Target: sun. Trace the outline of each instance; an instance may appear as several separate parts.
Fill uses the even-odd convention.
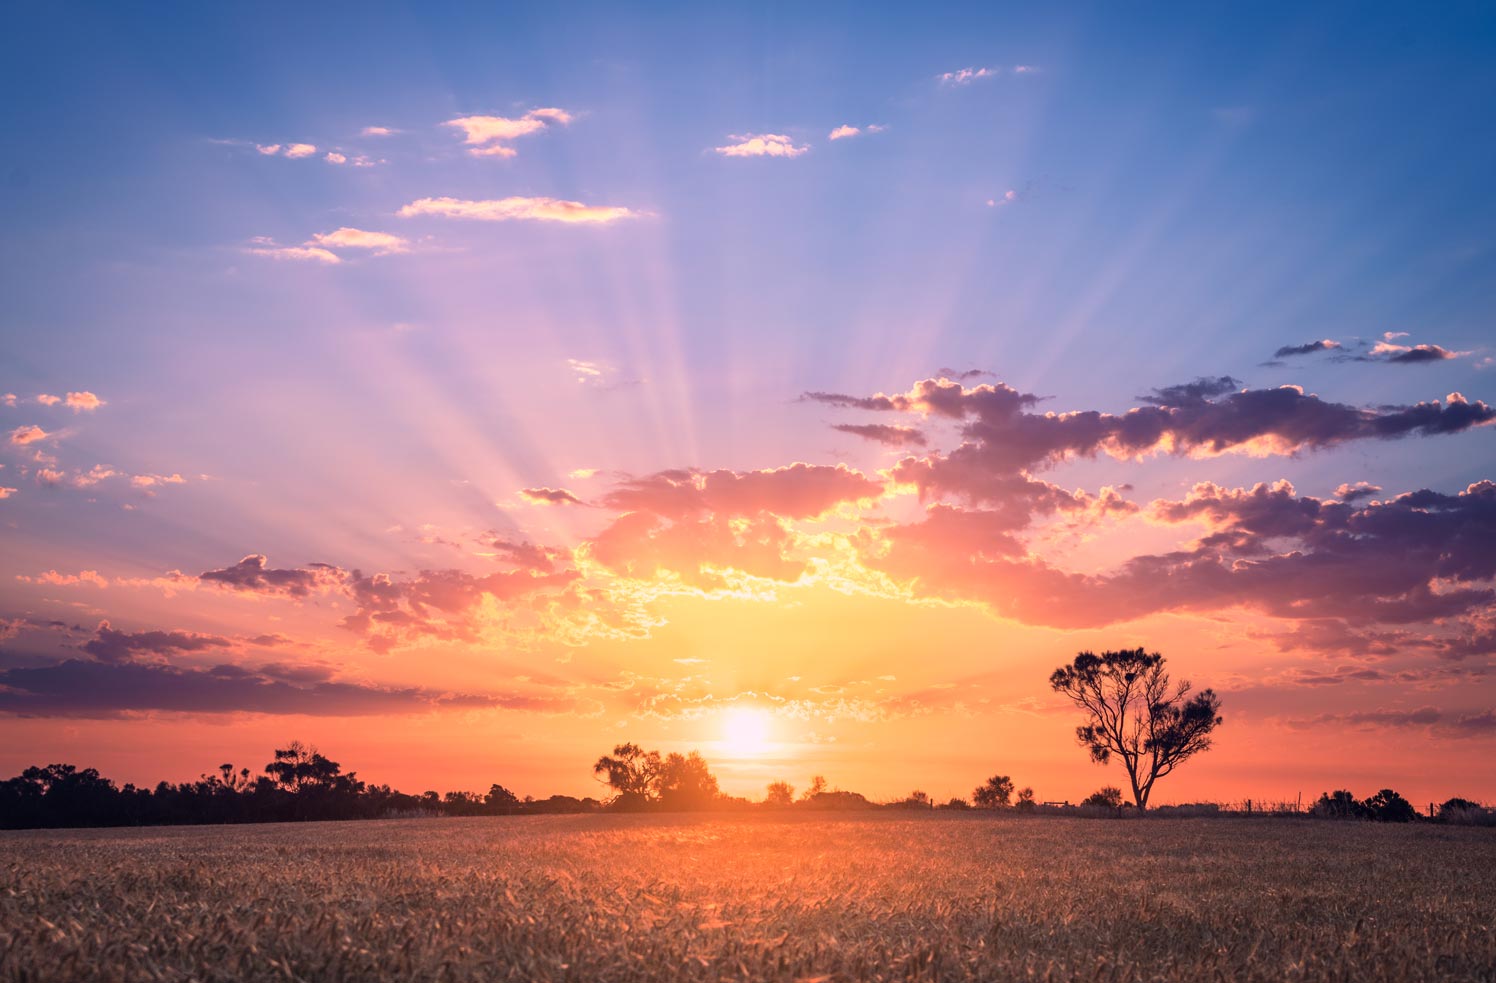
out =
[[[771,721],[769,713],[762,709],[751,707],[734,707],[723,714],[721,743],[724,750],[735,757],[755,757],[767,752],[770,743]]]

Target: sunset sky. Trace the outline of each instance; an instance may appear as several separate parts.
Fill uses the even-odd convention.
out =
[[[756,797],[775,778],[803,787],[815,773],[874,798],[964,795],[993,772],[1072,802],[1122,774],[1089,763],[1047,675],[1079,650],[1147,646],[1224,702],[1217,747],[1160,784],[1154,801],[1278,799],[1393,786],[1416,802],[1496,795],[1496,172],[1496,18],[1488,5],[1204,8],[850,4],[473,7],[241,6],[9,5],[0,48],[0,774],[63,760],[133,783],[188,779],[227,760],[259,770],[276,744],[299,737],[371,780],[412,792],[506,785],[520,794],[602,795],[589,765],[618,741],[704,753],[730,792]]]

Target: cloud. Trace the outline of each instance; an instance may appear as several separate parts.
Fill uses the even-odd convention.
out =
[[[18,489],[13,487],[6,487],[0,486],[0,500],[7,499],[17,493]]]
[[[277,246],[262,237],[254,240],[257,244],[245,250],[251,254],[279,260],[307,261],[333,265],[341,263],[342,259],[334,253],[324,248],[312,246]]]
[[[36,396],[36,402],[42,405],[49,406],[54,406],[62,402],[62,397],[43,393]]]
[[[1343,347],[1339,342],[1329,339],[1323,339],[1297,345],[1289,345],[1281,347],[1274,352],[1273,358],[1281,358],[1308,354],[1317,352],[1338,350]]]
[[[832,141],[851,138],[864,134],[873,134],[884,132],[888,127],[884,125],[874,124],[859,127],[848,124],[843,124],[830,131],[827,138]]]
[[[582,501],[570,492],[563,489],[554,489],[546,487],[522,488],[519,493],[526,499],[535,504],[544,505],[582,505]]]
[[[329,163],[339,165],[347,163],[348,159],[346,155],[335,151],[331,151],[324,155],[324,160]]]
[[[137,662],[109,663],[69,660],[54,665],[0,670],[0,712],[19,716],[93,718],[145,711],[201,713],[251,713],[337,717],[423,713],[445,710],[497,709],[549,713],[572,712],[579,706],[570,696],[522,693],[473,694],[320,679],[316,670],[302,671],[285,664],[271,664],[254,670],[230,664],[197,669]]]
[[[1439,736],[1458,738],[1496,737],[1496,709],[1481,711],[1448,711],[1428,705],[1410,709],[1395,708],[1343,713],[1328,713],[1306,720],[1289,721],[1293,725],[1298,727],[1338,725],[1367,730],[1424,728]]]
[[[286,147],[284,154],[287,158],[295,159],[307,157],[314,155],[317,151],[316,145],[302,143],[295,143]]]
[[[361,135],[368,137],[376,137],[389,136],[399,132],[393,128],[382,126],[367,126],[362,129]]]
[[[87,411],[92,412],[106,403],[91,391],[71,391],[66,394],[65,404],[75,412]]]
[[[856,425],[852,424],[839,424],[832,426],[835,430],[878,442],[893,447],[925,446],[926,438],[923,432],[917,428],[893,425],[875,424]]]
[[[59,586],[73,586],[88,584],[102,589],[108,587],[109,581],[95,570],[83,570],[76,574],[64,574],[52,569],[34,577],[26,575],[17,575],[16,580],[23,583]]]
[[[723,469],[710,472],[690,470],[666,471],[620,483],[601,500],[605,506],[621,512],[646,512],[668,518],[681,518],[711,513],[738,518],[768,513],[791,519],[816,518],[840,504],[879,498],[883,491],[883,484],[843,465],[827,466],[797,463],[776,469],[740,472]]]
[[[940,84],[954,86],[965,86],[979,80],[996,77],[1000,73],[1000,69],[993,67],[968,67],[959,70],[942,73],[936,77]],[[1021,70],[1026,72],[1033,70],[1027,66],[1020,66]]]
[[[1343,502],[1353,502],[1360,499],[1370,497],[1382,491],[1382,487],[1365,481],[1359,481],[1354,483],[1342,483],[1335,489],[1335,496]]]
[[[1001,207],[1012,203],[1018,200],[1019,196],[1017,191],[1011,189],[1003,193],[1001,198],[987,199],[986,204],[989,207]]]
[[[600,382],[603,378],[607,370],[598,363],[581,359],[569,358],[567,362],[568,367],[577,377],[576,381],[582,384]]]
[[[553,108],[541,108],[530,111],[518,119],[495,116],[474,115],[455,118],[442,124],[462,131],[470,154],[477,156],[495,156],[507,158],[516,156],[517,151],[509,145],[511,141],[546,129],[552,125],[569,125],[575,117],[566,111]]]
[[[418,199],[400,208],[397,214],[403,218],[427,215],[485,221],[531,220],[579,224],[605,224],[620,220],[641,217],[643,213],[619,206],[597,206],[546,197],[515,197],[496,200],[465,200],[448,197]]]
[[[312,563],[303,568],[270,569],[264,554],[251,554],[229,567],[207,571],[199,575],[199,581],[236,591],[299,598],[305,597],[312,593],[335,589],[343,584],[346,575],[339,568],[325,563]]]
[[[164,631],[158,630],[133,633],[113,629],[108,621],[101,621],[96,630],[95,637],[83,645],[83,650],[99,662],[114,664],[131,662],[141,655],[166,656],[182,653],[197,652],[230,647],[232,643],[224,637],[181,631]]]
[[[774,157],[793,158],[809,152],[809,145],[796,146],[790,136],[779,134],[735,134],[729,136],[729,140],[736,142],[713,148],[720,155],[730,157]]]
[[[1435,344],[1420,344],[1412,346],[1403,346],[1386,341],[1376,343],[1370,353],[1370,358],[1384,361],[1395,364],[1417,364],[1443,361],[1465,356],[1472,353],[1451,351]]]
[[[48,433],[38,426],[32,425],[24,425],[11,430],[8,437],[10,445],[19,446],[24,446],[42,441],[55,436],[55,433]]]
[[[349,227],[340,227],[332,232],[315,234],[307,244],[311,247],[365,249],[379,256],[406,252],[409,248],[409,240],[386,232],[367,231]]]

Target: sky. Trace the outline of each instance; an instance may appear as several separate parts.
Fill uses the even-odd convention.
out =
[[[619,741],[704,754],[729,792],[758,798],[768,781],[827,781],[878,798],[963,795],[998,772],[1047,801],[1076,800],[1123,775],[1090,763],[1048,674],[1079,652],[1143,646],[1164,654],[1175,677],[1218,692],[1225,721],[1213,749],[1158,785],[1154,802],[1311,799],[1329,788],[1496,800],[1496,243],[1495,14],[1484,5],[648,5],[162,5],[151,8],[10,4],[0,40],[0,350],[0,773],[62,760],[142,785],[265,760],[289,739],[306,740],[366,779],[400,787],[600,795],[590,764]]]

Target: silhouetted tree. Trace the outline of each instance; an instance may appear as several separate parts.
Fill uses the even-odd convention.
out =
[[[956,810],[971,810],[971,805],[967,800],[957,797],[953,797],[944,804],[937,808]]]
[[[662,808],[672,810],[694,810],[708,808],[720,795],[718,782],[705,761],[698,752],[693,751],[686,755],[671,753],[665,758],[659,768],[654,784]]]
[[[1145,810],[1155,782],[1173,772],[1186,759],[1211,747],[1211,734],[1222,722],[1219,699],[1210,688],[1192,696],[1190,682],[1184,681],[1171,693],[1163,656],[1140,649],[1103,652],[1100,656],[1088,651],[1079,653],[1070,665],[1059,668],[1050,676],[1051,687],[1086,712],[1089,722],[1076,728],[1077,737],[1096,763],[1106,764],[1114,754],[1123,761],[1137,808]]]
[[[1036,806],[1034,790],[1030,787],[1025,787],[1018,792],[1018,796],[1015,805],[1016,809],[1027,812],[1033,810]]]
[[[921,790],[914,790],[906,800],[906,804],[918,807],[927,808],[933,807],[929,794]]]
[[[811,783],[802,796],[802,800],[809,801],[829,791],[829,785],[824,776],[816,775],[811,778]]]
[[[1112,786],[1104,786],[1083,800],[1081,804],[1087,806],[1108,808],[1114,810],[1119,810],[1123,802],[1123,793],[1119,788]]]
[[[1348,790],[1341,789],[1330,793],[1323,793],[1311,808],[1311,814],[1319,818],[1340,819],[1360,819],[1369,817],[1368,809]]]
[[[1393,790],[1384,788],[1366,800],[1364,805],[1371,818],[1380,822],[1413,822],[1417,817],[1417,812],[1410,802]]]
[[[794,787],[785,781],[777,781],[767,785],[765,804],[772,807],[788,807],[794,802]]]
[[[484,798],[485,804],[496,810],[507,810],[518,805],[519,801],[515,794],[500,784],[494,783]]]
[[[979,807],[988,809],[1009,807],[1015,784],[1009,776],[995,774],[975,789],[972,795],[973,802]]]
[[[612,756],[601,756],[592,768],[594,773],[615,792],[614,806],[625,810],[642,808],[650,802],[662,762],[658,751],[647,751],[632,742],[615,746]]]

